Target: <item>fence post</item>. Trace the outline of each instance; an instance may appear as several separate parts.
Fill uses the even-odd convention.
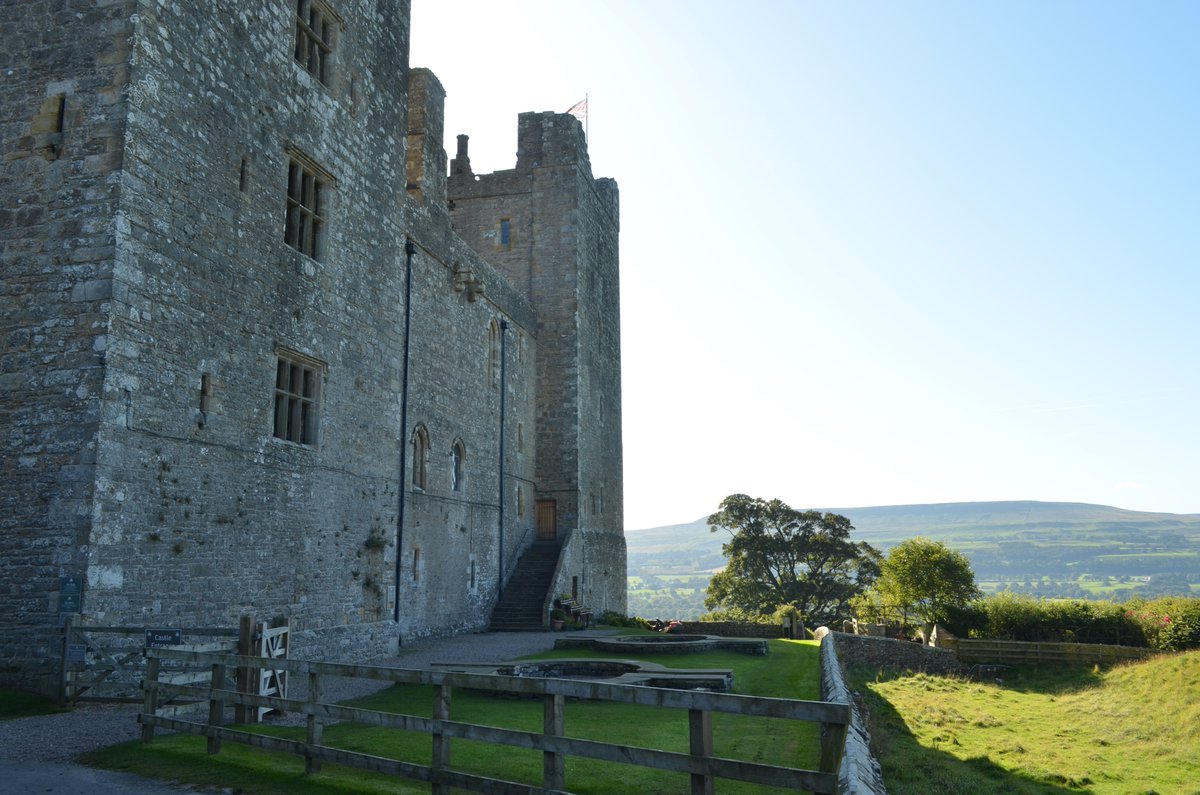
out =
[[[443,734],[437,721],[449,721],[451,716],[451,706],[452,690],[451,686],[443,684],[437,684],[434,689],[433,717],[435,724],[432,735],[432,766],[433,774],[432,795],[448,795],[451,788],[442,782],[442,773],[448,770],[450,765],[450,738]]]
[[[208,723],[209,729],[215,729],[223,723],[225,703],[217,696],[217,691],[225,687],[226,666],[221,663],[213,663],[212,668],[209,705]],[[207,742],[207,753],[211,755],[219,754],[221,742],[215,731],[208,735]]]
[[[64,619],[64,635],[61,659],[61,670],[58,702],[60,706],[67,704],[67,695],[70,688],[69,683],[71,679],[70,665],[68,661],[71,642],[78,614],[68,613]]]
[[[693,757],[702,756],[707,761],[713,753],[712,718],[710,711],[698,709],[689,709],[689,736],[690,752]],[[707,773],[691,773],[691,795],[713,795],[714,790],[713,777]]]
[[[158,706],[158,693],[154,685],[157,684],[160,667],[160,660],[156,657],[150,656],[147,662],[146,678],[143,682],[144,697],[143,704],[143,715],[149,719],[154,719]],[[142,743],[150,743],[154,736],[154,726],[148,722],[142,721],[141,739]],[[147,650],[150,654],[153,650]]]
[[[254,629],[255,625],[253,617],[249,615],[242,615],[239,624],[239,636],[237,653],[242,656],[254,656]],[[241,666],[236,669],[236,690],[243,694],[255,694],[257,689],[252,686],[258,670]],[[259,714],[257,707],[251,707],[239,701],[235,709],[235,721],[240,724],[256,722]]]
[[[821,727],[821,754],[819,768],[820,772],[836,775],[838,772],[845,745],[848,725],[844,723],[830,723],[822,722]]]
[[[323,681],[318,673],[310,673],[308,677],[310,706],[312,710],[307,719],[307,748],[305,773],[311,775],[320,772],[321,760],[313,755],[313,750],[323,742],[323,723],[316,713],[324,698],[323,689]]]
[[[562,694],[544,694],[544,723],[543,734],[549,736],[563,736],[565,728],[564,707],[565,700]],[[543,757],[543,787],[552,790],[564,790],[565,777],[564,754],[546,751]]]

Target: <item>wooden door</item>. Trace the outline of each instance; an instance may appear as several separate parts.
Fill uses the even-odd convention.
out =
[[[557,541],[556,513],[556,501],[552,499],[538,499],[536,503],[536,518],[537,540],[542,541]]]

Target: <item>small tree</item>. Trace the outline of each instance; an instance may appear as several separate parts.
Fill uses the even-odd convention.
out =
[[[733,538],[721,548],[729,560],[726,568],[712,577],[704,604],[709,609],[739,610],[769,617],[781,605],[794,603],[810,626],[825,623],[846,612],[848,600],[871,584],[879,573],[880,553],[865,542],[855,543],[848,538],[853,527],[847,518],[838,514],[795,510],[778,500],[764,500],[737,493],[726,498],[708,520],[711,530],[725,529]]]
[[[965,556],[941,543],[920,536],[907,540],[892,548],[883,562],[881,574],[875,586],[883,604],[895,605],[905,613],[915,614],[928,624],[945,620],[948,609],[963,606],[980,595],[969,561]]]

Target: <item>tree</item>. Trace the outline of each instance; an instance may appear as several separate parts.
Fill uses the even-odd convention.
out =
[[[737,493],[723,500],[718,511],[707,519],[712,533],[724,528],[733,538],[721,548],[728,560],[726,567],[711,578],[704,606],[709,609],[737,610],[756,615],[772,615],[780,605],[795,604],[810,625],[826,624],[847,613],[848,599],[870,586],[878,575],[882,556],[866,542],[853,542],[848,538],[853,527],[847,518],[838,514],[795,510],[777,499],[769,501]]]
[[[917,536],[902,542],[891,549],[882,564],[882,571],[875,586],[882,603],[895,606],[904,614],[915,614],[927,623],[945,621],[947,609],[963,606],[980,595],[969,560],[963,554],[949,548],[944,543]]]

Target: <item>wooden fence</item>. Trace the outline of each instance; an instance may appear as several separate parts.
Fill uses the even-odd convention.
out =
[[[1022,664],[1051,663],[1063,663],[1102,664],[1141,659],[1157,652],[1147,648],[1112,645],[1050,642],[1028,642],[982,639],[958,639],[946,642],[939,642],[939,646],[954,649],[960,662],[967,663]]]
[[[435,795],[455,787],[483,793],[565,793],[564,761],[567,755],[630,764],[689,775],[692,794],[712,793],[715,777],[818,793],[834,793],[850,715],[849,705],[610,684],[600,682],[455,673],[199,653],[166,648],[145,651],[148,660],[143,709],[138,718],[144,742],[151,742],[156,728],[207,736],[209,753],[216,754],[225,740],[303,756],[307,772],[317,772],[324,761],[432,783]],[[567,737],[565,733],[565,699],[605,701],[687,710],[689,753],[670,752]],[[715,757],[711,715],[715,712],[816,722],[822,725],[820,769],[815,771]],[[347,707],[322,701],[323,679],[330,677],[351,677],[434,688],[432,718]],[[433,764],[427,766],[324,746],[323,725],[335,721],[347,721],[430,734]],[[453,688],[514,694],[543,700],[544,723],[542,732],[521,731],[455,721],[450,717]],[[543,755],[543,779],[541,787],[472,774],[451,767],[451,739],[474,740],[540,751]],[[308,696],[305,700],[246,694],[223,688],[227,671],[236,668],[263,670],[270,666],[308,679]],[[231,704],[241,710],[263,708],[308,715],[306,741],[277,738],[223,726],[225,711]],[[159,681],[161,665],[182,662],[210,666],[211,682],[208,688]],[[207,722],[188,721],[159,713],[159,703],[179,694],[208,700]]]

